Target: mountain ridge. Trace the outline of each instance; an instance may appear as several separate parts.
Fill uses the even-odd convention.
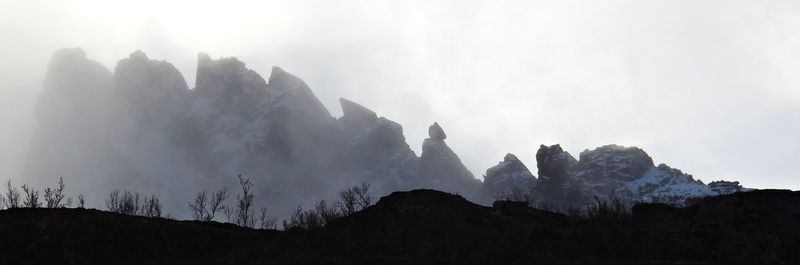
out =
[[[559,207],[586,205],[594,197],[618,193],[629,201],[661,201],[681,205],[687,198],[745,190],[733,182],[718,182],[713,189],[688,175],[664,165],[654,166],[652,160],[643,150],[610,145],[582,152],[579,161],[557,146],[542,146],[536,153],[538,178],[515,156],[505,158],[517,168],[508,172],[500,168],[486,174],[491,183],[477,179],[464,165],[455,151],[447,145],[445,131],[436,121],[431,125],[419,156],[410,148],[403,134],[403,126],[353,101],[340,99],[343,115],[335,118],[301,79],[276,66],[266,80],[235,57],[214,58],[204,53],[198,53],[195,87],[190,89],[181,73],[168,62],[150,59],[140,49],[119,61],[113,72],[88,58],[82,49],[66,49],[55,52],[46,79],[42,101],[56,103],[38,105],[37,111],[41,116],[23,177],[44,180],[56,176],[85,177],[102,186],[140,187],[174,195],[180,201],[207,187],[236,186],[234,175],[254,175],[255,188],[271,206],[277,206],[278,215],[284,216],[299,203],[309,205],[317,200],[334,198],[336,191],[355,183],[368,183],[379,196],[399,190],[432,188],[458,193],[477,203],[490,204],[495,195],[504,192],[529,192],[534,199]],[[171,205],[172,210],[185,208],[176,202]]]

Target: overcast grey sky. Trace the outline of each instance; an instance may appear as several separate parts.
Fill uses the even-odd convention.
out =
[[[193,86],[197,51],[209,52],[213,57],[236,56],[267,79],[271,65],[277,65],[304,79],[333,114],[340,115],[338,97],[352,99],[401,124],[411,147],[418,152],[430,124],[438,120],[450,137],[446,140],[478,178],[508,152],[518,155],[533,170],[538,145],[559,143],[576,156],[584,149],[611,143],[640,146],[659,163],[667,163],[705,181],[732,179],[751,187],[800,189],[800,72],[800,1],[314,1],[187,1],[142,0],[134,1],[22,1],[0,0],[0,179],[14,174],[25,153],[36,96],[50,56],[58,48],[82,47],[90,57],[113,69],[117,61],[139,48],[153,58],[172,62]]]

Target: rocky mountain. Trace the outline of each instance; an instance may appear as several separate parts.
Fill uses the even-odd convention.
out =
[[[563,207],[586,205],[593,202],[595,197],[602,198],[616,197],[627,203],[650,202],[662,202],[680,206],[686,205],[691,199],[750,190],[740,186],[738,182],[721,181],[713,182],[708,185],[677,169],[672,168],[664,164],[655,165],[652,158],[640,148],[609,145],[581,152],[578,161],[558,145],[548,146],[542,145],[536,153],[539,178],[535,178],[516,157],[510,154],[506,156],[503,162],[487,171],[484,185],[490,194],[529,192],[531,198],[548,206]]]
[[[203,53],[198,54],[196,85],[190,90],[181,73],[170,63],[149,58],[144,52],[136,51],[118,62],[113,73],[78,49],[66,49],[55,52],[49,67],[37,112],[38,122],[22,177],[41,183],[60,177],[79,180],[74,187],[78,192],[86,193],[90,201],[103,202],[105,194],[113,188],[134,189],[166,196],[167,210],[180,214],[194,194],[201,190],[236,186],[236,176],[241,174],[252,178],[263,207],[270,206],[278,216],[285,216],[299,204],[309,206],[313,201],[334,198],[340,189],[359,183],[369,183],[376,196],[399,190],[430,188],[459,194],[475,202],[488,204],[497,193],[521,194],[554,207],[581,206],[595,198],[613,194],[632,202],[667,202],[683,206],[689,198],[743,191],[736,182],[716,182],[706,185],[687,174],[662,164],[655,167],[652,159],[640,148],[611,145],[582,152],[577,160],[558,145],[540,147],[536,154],[538,179],[514,154],[508,154],[498,165],[487,170],[483,183],[475,178],[445,141],[448,136],[438,122],[431,125],[418,157],[403,137],[403,126],[355,102],[340,98],[343,117],[333,117],[304,81],[276,66],[266,79],[234,57],[214,59]]]
[[[164,199],[171,211],[181,212],[194,193],[204,189],[236,186],[236,176],[240,174],[251,177],[262,200],[281,217],[301,204],[310,205],[313,201],[333,198],[342,188],[360,183],[369,183],[375,195],[383,195],[393,191],[427,187],[463,194],[477,201],[486,201],[479,180],[475,179],[445,142],[443,129],[436,122],[431,128],[431,137],[424,142],[422,155],[418,157],[406,142],[402,126],[350,100],[340,99],[343,117],[333,117],[304,81],[278,67],[273,68],[267,80],[234,57],[214,59],[203,53],[199,53],[195,88],[190,89],[179,71],[168,62],[150,59],[140,50],[119,61],[113,73],[90,59],[79,48],[56,51],[48,71],[41,103],[37,106],[40,118],[23,177],[43,182],[62,176],[66,179],[92,179],[77,190],[88,194],[101,188],[100,194],[90,200],[102,202],[105,190],[116,188],[142,190],[174,198]]]

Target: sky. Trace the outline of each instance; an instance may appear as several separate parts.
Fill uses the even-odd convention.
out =
[[[581,151],[612,143],[643,148],[658,163],[665,163],[707,182],[720,179],[738,180],[746,187],[800,189],[800,63],[800,1],[569,1],[252,1],[174,1],[154,0],[120,1],[97,0],[85,1],[0,0],[0,179],[13,178],[25,158],[30,132],[34,129],[33,111],[50,56],[57,48],[82,47],[90,58],[113,70],[116,62],[139,48],[151,58],[174,63],[193,88],[198,51],[217,57],[235,56],[266,78],[274,64],[302,78],[334,115],[341,115],[338,100],[341,96],[359,103],[402,125],[409,144],[418,154],[429,125],[438,121],[448,135],[447,142],[478,179],[507,153],[514,153],[535,172],[535,154],[540,144],[559,144],[576,157]]]

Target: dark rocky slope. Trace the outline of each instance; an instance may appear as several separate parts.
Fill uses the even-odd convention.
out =
[[[499,202],[490,207],[475,205],[458,196],[430,189],[393,193],[366,210],[333,222],[327,227],[307,231],[297,230],[285,232],[241,229],[232,225],[125,216],[92,210],[70,209],[16,209],[0,211],[0,263],[7,264],[360,264],[798,264],[800,259],[800,192],[768,190],[732,194],[701,199],[685,209],[661,204],[641,204],[634,207],[630,216],[613,217],[609,215],[592,218],[577,218],[530,208],[525,203]]]

